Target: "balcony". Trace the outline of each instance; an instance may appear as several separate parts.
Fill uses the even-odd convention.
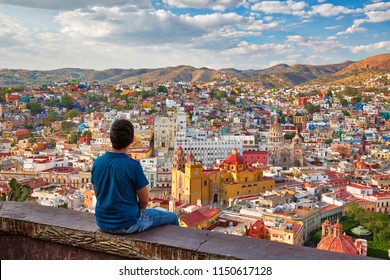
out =
[[[146,232],[128,235],[115,235],[102,232],[96,227],[94,215],[61,208],[55,208],[16,202],[0,202],[0,259],[25,259],[29,260],[40,259],[48,260],[85,259],[113,259],[166,260],[297,260],[362,260],[371,258],[329,252],[301,246],[295,246],[259,239],[222,234],[222,233],[203,231],[173,226],[167,226],[151,229]]]

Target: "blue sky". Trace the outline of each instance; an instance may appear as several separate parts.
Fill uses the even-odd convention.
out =
[[[321,65],[342,62],[346,60],[357,61],[371,55],[390,52],[390,2],[378,0],[353,0],[349,1],[311,0],[260,1],[254,0],[69,0],[65,1],[51,0],[0,0],[0,68],[9,68],[47,70],[68,67],[76,67],[100,70],[112,68],[152,68],[182,65],[191,65],[196,67],[250,69],[263,69],[280,63]]]

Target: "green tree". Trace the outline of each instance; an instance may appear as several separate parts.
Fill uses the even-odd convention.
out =
[[[157,91],[160,93],[167,93],[168,91],[166,87],[162,85],[160,85],[159,87],[158,85]]]
[[[344,110],[342,111],[344,116],[350,116],[350,115],[349,111]]]
[[[67,94],[62,96],[61,105],[66,108],[70,109],[73,108],[74,104],[71,96]]]
[[[235,105],[236,103],[235,99],[231,97],[227,97],[226,99],[230,104]]]
[[[50,139],[50,143],[49,141],[51,147],[55,148],[56,146],[56,141],[54,139]]]
[[[304,105],[304,107],[307,111],[310,114],[314,114],[312,113],[316,112],[320,111],[320,106],[318,105],[314,105],[310,102],[306,102]]]
[[[71,121],[64,121],[61,123],[61,127],[63,131],[68,131],[75,128],[76,127],[78,126],[73,122]]]
[[[93,137],[92,136],[92,132],[88,130],[85,130],[82,135],[83,136]]]
[[[53,107],[54,107],[61,103],[59,99],[55,98],[57,99],[49,99],[51,100],[47,101],[47,105]]]
[[[343,107],[348,107],[349,102],[345,99],[343,97],[341,100],[340,98],[340,103],[342,106]]]
[[[31,114],[33,115],[41,113],[43,111],[43,107],[42,106],[39,102],[34,100],[34,101],[29,102],[27,106],[27,108],[31,110]]]
[[[68,111],[67,111],[64,116],[64,119],[71,119],[78,116],[80,113],[81,112],[77,109],[73,109]]]
[[[328,138],[330,139],[325,140],[325,144],[330,145],[333,141],[333,139]]]
[[[29,188],[31,188],[27,185],[20,185],[15,178],[12,178],[9,182],[9,184],[11,188],[11,190],[8,195],[8,201],[15,201],[22,202],[26,201],[27,198],[29,193]],[[5,196],[2,196],[2,200],[3,198]]]
[[[360,102],[362,101],[362,97],[360,96],[356,96],[352,98],[351,101],[352,104],[355,105]]]
[[[72,132],[71,133],[69,137],[69,143],[72,144],[76,144],[81,136],[81,132],[82,131],[76,130]]]

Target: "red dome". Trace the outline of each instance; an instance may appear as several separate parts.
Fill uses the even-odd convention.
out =
[[[360,161],[359,160],[356,164],[356,167],[360,169],[365,169],[366,168],[366,164],[364,162]]]
[[[328,235],[330,236],[327,236],[323,237],[317,246],[318,249],[348,254],[357,255],[358,255],[358,251],[354,242],[350,236],[344,235],[338,236],[338,237]]]
[[[237,150],[235,147],[232,151],[232,154],[228,155],[225,160],[224,163],[231,165],[241,164],[245,164],[245,160],[243,156],[239,155]]]

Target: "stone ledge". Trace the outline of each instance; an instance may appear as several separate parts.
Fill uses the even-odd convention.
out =
[[[111,255],[115,258],[138,259],[188,260],[222,259],[239,260],[319,260],[344,259],[355,260],[372,258],[328,252],[301,246],[294,246],[265,240],[190,229],[167,225],[140,233],[128,235],[115,235],[102,232],[96,227],[94,214],[86,213],[59,208],[55,208],[16,202],[5,202],[0,204],[0,232],[4,233],[0,236],[0,240],[9,239],[11,235],[21,236],[36,240],[76,247],[89,251],[93,251]],[[84,260],[82,253],[79,258]],[[104,258],[103,254],[98,258]]]

